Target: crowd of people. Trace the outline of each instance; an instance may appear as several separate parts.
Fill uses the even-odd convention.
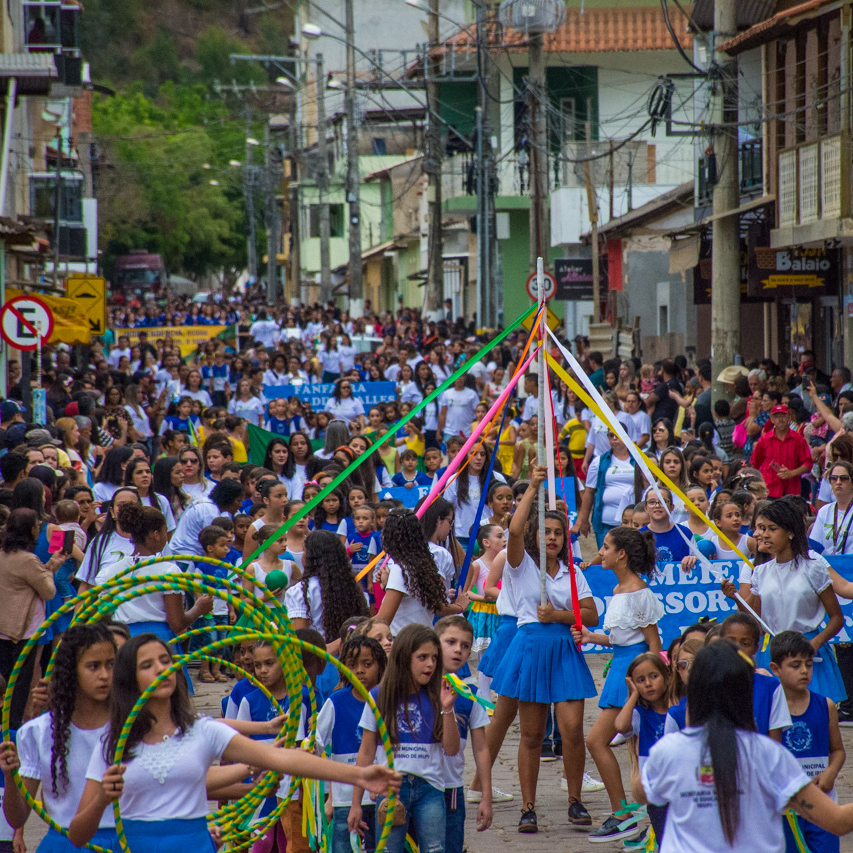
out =
[[[110,764],[119,729],[142,690],[172,663],[169,640],[197,627],[190,651],[223,637],[239,613],[220,597],[163,592],[120,604],[109,623],[71,626],[71,609],[42,635],[20,670],[11,701],[11,726],[18,738],[0,751],[5,783],[0,849],[18,852],[29,809],[11,781],[15,769],[71,839],[50,831],[43,850],[70,850],[72,843],[116,844],[110,802],[119,796],[131,849],[213,848],[206,822],[207,800],[237,798],[251,788],[247,766],[331,780],[332,851],[346,853],[356,832],[369,852],[384,819],[382,794],[398,786],[403,818],[390,833],[389,850],[402,851],[408,831],[433,853],[463,851],[466,802],[477,805],[476,829],[488,829],[494,805],[517,797],[492,786],[491,771],[511,724],[518,717],[519,833],[538,831],[536,796],[540,762],[562,758],[570,826],[588,829],[590,843],[623,841],[628,849],[646,849],[650,823],[661,851],[797,848],[781,813],[792,807],[812,850],[839,850],[836,835],[853,829],[851,811],[830,799],[845,756],[838,725],[853,725],[853,649],[828,645],[844,625],[837,597],[853,598],[853,585],[831,567],[831,557],[853,553],[853,387],[846,367],[823,376],[807,351],[794,366],[689,364],[682,356],[655,364],[605,359],[582,338],[567,343],[606,408],[588,407],[556,372],[528,372],[463,460],[459,452],[518,370],[529,334],[521,328],[477,361],[486,340],[461,320],[427,320],[415,309],[354,319],[334,308],[272,308],[247,300],[113,306],[115,329],[138,329],[138,345],[119,333],[85,349],[49,348],[42,359],[48,422],[34,425],[22,408],[19,365],[10,364],[10,393],[0,405],[0,522],[0,676],[7,679],[27,642],[51,613],[147,557],[172,557],[135,574],[199,572],[281,605],[301,638],[339,658],[374,697],[388,728],[400,777],[376,768],[377,722],[358,692],[339,682],[336,669],[308,653],[302,659],[318,700],[317,746],[331,761],[271,749],[289,699],[281,664],[269,642],[249,643],[165,680],[133,727],[122,768]],[[650,583],[662,561],[692,571],[698,556],[740,562],[739,575],[721,584],[738,609],[717,626],[702,621],[664,645],[659,626],[665,608]],[[547,604],[541,604],[537,499],[547,475],[537,438],[540,382],[553,405],[554,470],[572,480],[574,490],[544,515]],[[149,342],[145,329],[164,325],[233,325],[238,336],[212,339],[187,355],[166,336]],[[267,836],[265,849],[308,851],[298,798]],[[222,686],[223,723],[195,715],[191,681]],[[583,573],[593,563],[612,573],[615,585],[602,621]],[[609,646],[613,659],[599,691],[579,645]],[[451,464],[460,470],[439,496],[403,501],[398,490],[433,487]],[[367,382],[393,382],[393,399],[364,406],[358,388]],[[595,829],[583,794],[604,789],[611,812]],[[333,386],[324,407],[315,410],[297,389],[315,382]],[[633,761],[628,790],[612,748],[627,739]],[[457,694],[442,676],[455,674],[477,685],[475,699]],[[668,479],[651,484],[636,461],[643,453]],[[463,786],[465,741],[470,737],[476,774]],[[598,696],[599,715],[585,734],[584,702]],[[261,811],[270,813],[289,788],[288,775]],[[731,399],[712,402],[712,381],[727,385]],[[55,669],[47,687],[40,678],[56,648]],[[462,367],[465,371],[436,398],[431,393]],[[335,480],[339,483],[308,511],[307,504]],[[584,772],[587,750],[602,781]],[[428,398],[427,405],[400,428],[399,421]],[[259,688],[234,668],[255,674]],[[763,629],[775,635],[762,650]]]

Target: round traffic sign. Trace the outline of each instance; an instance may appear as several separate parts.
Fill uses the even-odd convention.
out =
[[[52,334],[54,323],[53,313],[46,303],[36,296],[22,295],[7,301],[0,310],[0,333],[5,341],[14,348],[24,351],[32,351],[45,344]]]
[[[555,278],[550,272],[544,272],[543,275],[545,292],[544,297],[545,301],[549,301],[556,295],[557,283]],[[526,290],[531,299],[538,302],[538,278],[537,273],[533,273],[528,278],[526,284]]]

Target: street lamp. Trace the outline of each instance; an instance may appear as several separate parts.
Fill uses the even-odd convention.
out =
[[[295,89],[294,84],[288,77],[280,76],[276,78],[275,82],[285,88],[290,89]]]
[[[320,27],[311,23],[305,23],[302,27],[301,32],[304,37],[310,40],[316,40],[325,35]]]
[[[247,145],[252,146],[260,146],[261,142],[256,139],[252,137],[247,137],[245,141]]]

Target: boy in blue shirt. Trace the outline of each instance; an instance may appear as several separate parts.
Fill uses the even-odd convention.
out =
[[[792,726],[783,733],[782,743],[798,760],[803,770],[824,793],[837,801],[834,787],[837,776],[846,759],[840,731],[835,703],[809,690],[808,686],[811,681],[815,651],[804,635],[794,631],[782,631],[770,641],[771,671],[780,679],[792,720]],[[798,816],[799,827],[811,853],[838,853],[840,846],[839,837]],[[795,853],[799,849],[787,820],[783,818],[787,853]]]
[[[459,728],[460,738],[459,752],[452,756],[444,754],[443,763],[445,782],[446,828],[445,853],[462,853],[464,846],[465,796],[463,784],[464,756],[465,745],[470,732],[475,764],[482,786],[482,796],[477,813],[477,832],[487,830],[492,822],[491,758],[485,735],[485,728],[490,719],[480,703],[459,695],[454,704],[455,718]],[[458,673],[469,658],[474,637],[473,628],[468,620],[460,615],[442,617],[433,627],[441,643],[441,656],[445,675]]]
[[[689,529],[673,524],[669,515],[673,507],[671,494],[664,488],[658,488],[668,505],[664,506],[654,491],[649,491],[644,503],[645,509],[649,517],[649,524],[645,527],[641,528],[641,532],[648,530],[653,533],[658,554],[658,559],[662,562],[679,562],[685,557],[690,555],[689,543],[692,539],[692,534]]]
[[[400,453],[400,459],[402,470],[401,472],[393,475],[392,481],[395,486],[411,489],[417,486],[430,486],[432,483],[432,478],[426,474],[417,471],[417,466],[419,458],[417,454],[414,450],[407,448]]]

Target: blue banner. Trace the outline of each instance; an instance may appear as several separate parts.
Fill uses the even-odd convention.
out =
[[[686,628],[705,617],[721,622],[737,609],[734,601],[725,597],[709,570],[698,565],[690,573],[683,573],[679,563],[658,563],[655,580],[648,584],[665,607],[665,614],[658,623],[664,648]],[[613,573],[598,566],[592,566],[583,573],[591,589],[600,617],[598,631],[602,628],[605,609],[612,597],[616,579]],[[844,619],[844,627],[829,643],[853,642],[853,600],[839,599]],[[835,570],[846,579],[853,579],[853,556],[827,557]],[[738,561],[711,561],[719,569],[737,585],[738,573]],[[583,647],[584,652],[610,651],[607,647],[588,645]]]
[[[420,499],[428,494],[431,488],[431,485],[413,485],[412,488],[402,487],[383,488],[379,491],[378,496],[379,500],[397,499],[402,501],[404,507],[414,509]]]
[[[311,407],[314,411],[321,411],[332,396],[335,387],[333,383],[308,383],[301,385],[284,385],[278,386],[264,385],[264,395],[267,399],[288,398],[294,396],[298,397],[301,401],[310,403]],[[362,401],[366,409],[370,406],[380,402],[396,401],[396,384],[387,380],[386,382],[351,382],[353,396]]]

